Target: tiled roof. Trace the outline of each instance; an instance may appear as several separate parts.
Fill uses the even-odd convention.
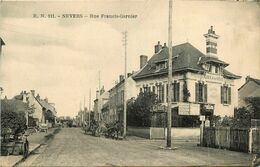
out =
[[[237,75],[236,75],[230,72],[225,69],[223,69],[224,78],[225,77],[230,78],[239,79],[242,77]]]
[[[238,90],[242,89],[249,81],[252,81],[259,85],[260,85],[260,79],[256,79],[249,76],[247,76],[246,79],[246,81]]]
[[[247,96],[248,97],[260,97],[260,88],[257,89],[252,93]]]
[[[124,83],[125,79],[121,79],[123,80],[118,83],[116,83],[116,85],[112,87],[112,88],[107,91],[110,93],[112,93],[110,92],[117,88]],[[130,76],[127,78],[133,77],[134,78],[142,69],[141,70],[134,72],[133,70],[133,74],[132,72],[131,76]]]
[[[39,102],[41,105],[43,107],[47,110],[45,111],[50,110],[52,112],[56,111],[55,110],[55,108],[50,104],[44,100],[39,100]]]
[[[260,85],[260,79],[257,79],[249,77],[249,79],[254,81],[255,82]]]
[[[201,64],[211,62],[219,64],[223,64],[224,66],[228,66],[229,64],[223,61],[218,59],[219,58],[204,56],[206,57],[202,57],[200,61]]]
[[[12,98],[14,99],[5,99],[1,100],[2,109],[12,108],[15,112],[25,112],[27,109],[27,107],[26,103],[25,103],[20,100],[16,99]]]
[[[189,43],[184,43],[179,45],[173,46],[173,73],[185,70],[194,71],[206,71],[202,68],[202,64],[206,62],[212,61],[216,63],[222,64],[225,66],[229,65],[228,64],[216,58],[209,58],[205,56],[202,52]],[[143,78],[154,76],[163,75],[167,74],[168,72],[167,68],[162,69],[160,70],[156,70],[156,63],[166,61],[168,60],[168,49],[166,46],[157,53],[153,55],[144,68],[140,70],[137,75],[133,77],[136,80]],[[235,79],[239,77],[225,70],[225,74],[223,74],[229,77],[234,77]]]

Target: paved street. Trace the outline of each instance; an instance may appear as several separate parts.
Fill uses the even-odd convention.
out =
[[[120,141],[103,138],[88,136],[90,135],[84,135],[81,129],[77,128],[63,128],[55,137],[40,148],[34,153],[24,162],[18,165],[23,166],[97,166],[128,165],[138,165],[142,166],[159,165],[215,165],[225,165],[229,166],[234,165],[250,165],[251,155],[249,154],[230,151],[210,148],[197,147],[195,142],[176,142],[173,144],[179,148],[176,150],[166,150],[160,149],[160,146],[165,146],[164,141],[160,141],[140,139],[130,139],[126,141]]]

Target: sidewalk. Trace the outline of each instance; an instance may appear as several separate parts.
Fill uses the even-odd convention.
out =
[[[11,155],[9,156],[0,156],[1,166],[13,166],[17,164],[18,163],[23,160],[23,156],[22,155],[16,156],[18,155],[14,156],[16,155]],[[35,150],[40,147],[40,144],[30,144],[29,149],[29,154]]]
[[[30,154],[35,150],[41,146],[41,144],[42,144],[48,140],[48,135],[53,134],[56,128],[50,128],[47,133],[43,132],[38,132],[31,135],[27,138],[29,142],[29,154]],[[0,156],[0,165],[1,167],[10,166],[14,166],[20,162],[24,159],[22,155],[11,155],[9,156]]]

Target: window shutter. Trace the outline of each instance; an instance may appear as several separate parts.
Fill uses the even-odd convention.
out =
[[[180,98],[180,90],[179,92],[180,88],[180,83],[176,83],[177,88],[176,89],[176,101],[179,101],[180,100],[179,96]]]
[[[164,100],[164,93],[165,93],[164,89],[164,85],[161,85],[162,89],[162,102],[166,102]]]
[[[169,94],[168,87],[168,83],[166,86],[166,102],[168,102],[168,92]]]
[[[174,83],[172,83],[172,99],[170,100],[174,101],[174,93],[175,95],[174,91],[174,89],[175,91],[174,86],[175,88]]]
[[[224,102],[224,92],[223,88],[225,87],[221,86],[221,104],[225,103]]]
[[[174,82],[173,85],[173,93],[172,91],[173,95],[173,100],[175,103],[176,99],[176,82]]]
[[[207,84],[205,84],[204,87],[204,102],[207,102]]]
[[[195,83],[195,101],[198,102],[199,100],[199,84],[197,83]]]
[[[231,104],[231,87],[229,87],[228,90],[228,104]]]

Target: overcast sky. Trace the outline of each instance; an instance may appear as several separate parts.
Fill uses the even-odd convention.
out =
[[[83,106],[84,95],[86,99],[86,106],[88,108],[89,90],[92,89],[92,107],[98,85],[98,71],[101,70],[101,83],[107,90],[114,86],[119,75],[124,73],[124,52],[122,44],[122,32],[128,30],[128,72],[139,69],[139,56],[143,54],[151,57],[154,51],[154,46],[158,41],[167,42],[168,1],[164,0],[91,0],[76,2],[63,2],[59,1],[53,2],[0,2],[0,35],[6,43],[1,60],[0,83],[4,90],[4,94],[10,98],[24,90],[35,89],[43,98],[48,97],[49,101],[55,103],[59,115],[75,116],[79,110],[80,100]],[[237,82],[237,88],[243,84],[245,75],[260,78],[260,20],[260,5],[251,1],[246,3],[226,1],[190,1],[174,1],[173,8],[173,44],[180,44],[188,41],[205,54],[205,40],[203,36],[211,25],[220,37],[218,41],[218,57],[230,64],[226,69],[244,78]],[[83,18],[79,19],[61,18],[33,18],[33,14],[53,14],[57,15],[68,14],[81,14],[85,15],[94,14],[133,14],[138,15],[136,19],[97,19]]]

